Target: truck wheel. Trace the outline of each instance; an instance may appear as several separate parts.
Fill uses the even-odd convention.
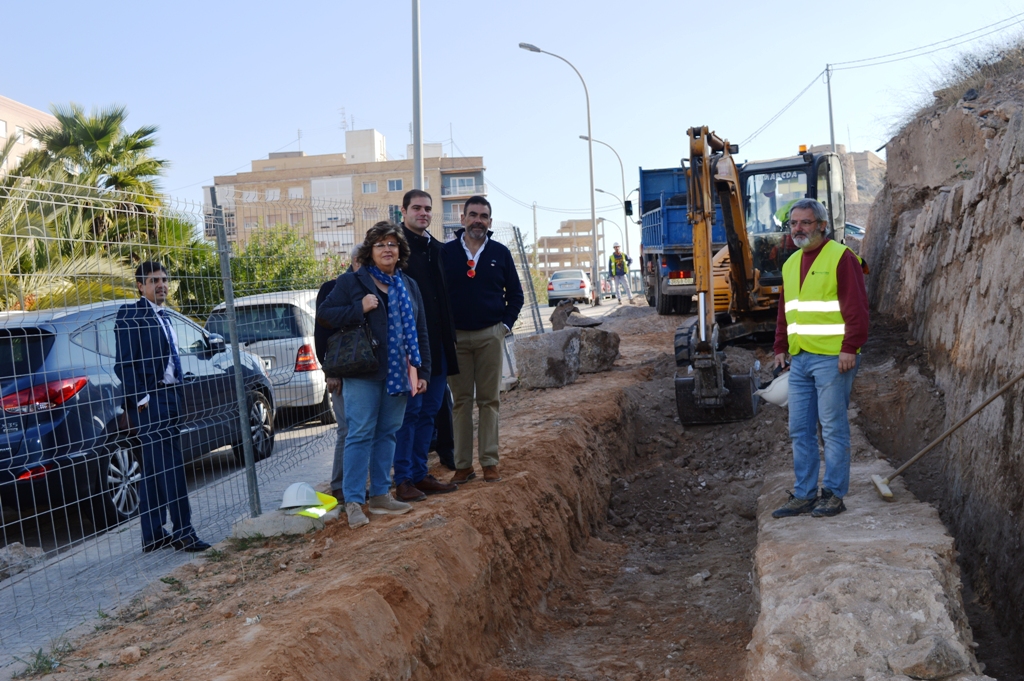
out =
[[[674,310],[674,314],[687,315],[691,313],[693,306],[693,302],[691,298],[684,295],[674,297],[673,306]]]
[[[655,288],[655,307],[659,315],[667,315],[674,314],[674,297],[666,295],[661,291],[660,281]]]

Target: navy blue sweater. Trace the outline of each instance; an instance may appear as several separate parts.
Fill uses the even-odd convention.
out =
[[[502,323],[510,329],[515,323],[524,304],[524,294],[514,261],[508,248],[489,237],[476,266],[476,277],[468,277],[468,258],[460,240],[465,229],[456,231],[455,240],[445,243],[442,250],[445,278],[447,282],[455,328],[459,330],[479,330]]]

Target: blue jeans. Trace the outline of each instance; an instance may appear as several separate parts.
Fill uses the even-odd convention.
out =
[[[793,446],[795,481],[794,496],[803,500],[816,497],[820,462],[817,427],[820,420],[824,444],[825,472],[822,485],[840,499],[848,493],[850,474],[850,431],[847,413],[852,386],[860,361],[859,354],[854,368],[844,373],[839,373],[837,356],[801,352],[792,356],[789,383],[789,427]]]
[[[343,491],[345,502],[366,503],[366,481],[368,473],[370,477],[370,496],[378,496],[388,493],[390,486],[390,475],[395,449],[395,434],[401,425],[405,411],[407,394],[396,396],[388,395],[384,381],[350,378],[342,380],[346,422],[348,427],[344,455]]]
[[[436,417],[443,401],[447,382],[447,371],[446,358],[442,352],[441,359],[441,373],[429,379],[427,392],[408,399],[402,426],[398,431],[394,462],[394,478],[396,485],[405,482],[415,484],[423,480],[428,472],[428,455]]]

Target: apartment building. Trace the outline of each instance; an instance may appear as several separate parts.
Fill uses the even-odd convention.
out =
[[[215,206],[221,210],[229,240],[243,246],[255,231],[269,226],[284,224],[313,238],[318,258],[332,254],[347,255],[355,243],[361,242],[366,230],[379,220],[401,221],[400,208],[403,195],[413,187],[412,145],[407,146],[407,159],[389,161],[384,137],[379,131],[371,130],[346,131],[346,152],[308,156],[302,151],[270,153],[267,159],[252,161],[250,171],[228,176],[216,176],[212,186],[204,187],[204,207],[207,238],[215,237],[213,217]],[[485,194],[483,157],[447,157],[440,144],[425,144],[424,149],[424,189],[432,195],[435,215],[431,232],[438,238],[448,239],[459,225],[465,200],[475,194]]]
[[[591,271],[593,247],[592,222],[587,220],[570,220],[561,222],[556,236],[541,236],[537,238],[536,253],[537,269],[548,277],[555,271],[567,269],[584,269],[587,273]],[[598,226],[598,241],[599,255],[605,251],[604,246],[603,221],[599,219],[602,224]],[[531,252],[528,260],[535,261]]]
[[[57,119],[49,114],[8,98],[0,96],[0,145],[6,144],[12,137],[16,140],[15,145],[8,157],[6,163],[0,166],[0,174],[4,174],[16,168],[20,163],[23,156],[31,149],[39,148],[39,141],[29,136],[28,131],[34,127],[43,127],[57,125]]]

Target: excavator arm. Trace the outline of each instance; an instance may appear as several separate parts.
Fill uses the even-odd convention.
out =
[[[678,368],[675,382],[677,407],[682,424],[716,423],[747,419],[756,413],[757,399],[752,393],[759,387],[755,373],[730,375],[724,361],[724,353],[718,350],[720,330],[715,317],[713,265],[716,257],[712,250],[711,229],[714,218],[714,189],[721,193],[730,261],[732,300],[742,302],[742,308],[749,307],[751,288],[755,278],[745,226],[738,174],[727,142],[703,126],[688,129],[690,159],[688,171],[688,215],[693,228],[693,257],[698,316],[684,323],[676,332],[676,355]]]

